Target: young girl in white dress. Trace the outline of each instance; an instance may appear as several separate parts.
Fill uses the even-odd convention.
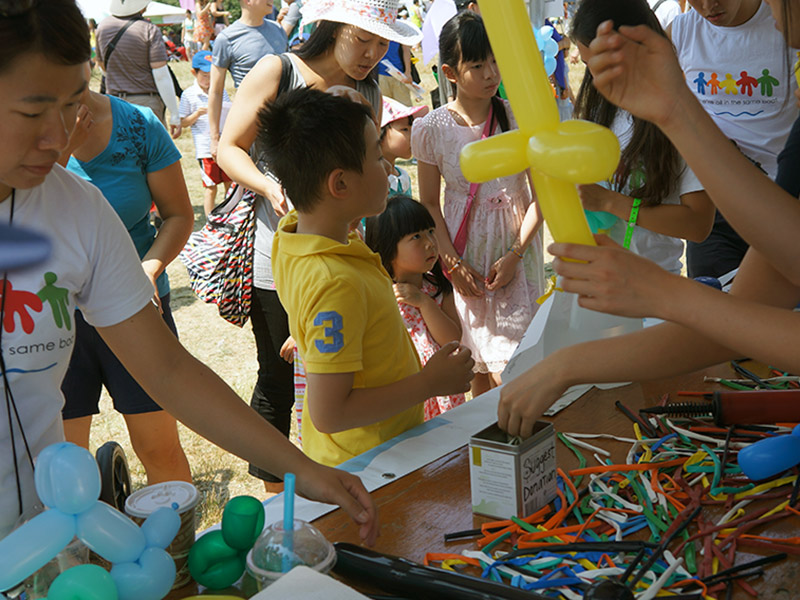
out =
[[[529,324],[538,306],[536,302],[543,288],[542,242],[539,234],[541,215],[532,197],[529,178],[523,173],[490,181],[479,186],[467,215],[468,197],[475,188],[464,178],[459,165],[459,153],[466,144],[481,139],[483,131],[490,135],[516,126],[508,104],[495,96],[501,79],[482,20],[477,14],[467,11],[457,15],[445,24],[440,36],[440,54],[443,74],[457,89],[456,99],[413,123],[412,150],[418,161],[420,199],[434,218],[441,262],[455,289],[455,305],[463,327],[462,343],[471,349],[476,363],[476,373],[472,388],[474,396],[500,384],[500,375]],[[457,233],[462,226],[467,226],[465,249],[456,248]],[[445,182],[444,201],[439,200],[441,179]]]

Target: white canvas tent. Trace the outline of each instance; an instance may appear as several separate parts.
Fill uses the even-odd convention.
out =
[[[161,25],[181,23],[185,15],[185,9],[155,1],[151,1],[143,15],[155,24]],[[86,19],[93,18],[98,22],[109,15],[109,0],[76,0]]]

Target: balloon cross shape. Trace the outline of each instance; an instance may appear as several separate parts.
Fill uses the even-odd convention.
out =
[[[176,574],[174,560],[165,550],[180,529],[180,518],[174,509],[160,508],[152,513],[140,527],[116,509],[98,500],[101,489],[100,473],[94,457],[85,449],[70,443],[62,442],[48,446],[38,454],[34,475],[35,487],[40,499],[48,509],[29,520],[0,541],[0,590],[6,590],[17,585],[50,561],[77,536],[93,551],[113,564],[110,574],[96,565],[79,565],[61,573],[51,585],[48,594],[49,600],[161,600],[170,590]]]
[[[558,111],[523,0],[504,0],[481,3],[481,11],[509,100],[518,124],[518,129],[469,144],[462,149],[460,161],[462,172],[469,181],[482,182],[518,173],[531,167],[532,180],[543,215],[556,241],[595,245],[574,185],[598,182],[608,178],[617,167],[620,153],[617,137],[607,128],[582,120],[559,121]]]

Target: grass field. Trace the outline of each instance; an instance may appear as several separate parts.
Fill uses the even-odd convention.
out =
[[[185,268],[177,259],[167,269],[171,281],[172,307],[182,343],[196,357],[215,371],[244,399],[249,399],[255,380],[257,368],[255,347],[249,323],[241,329],[229,324],[219,317],[215,306],[203,304],[189,288]],[[238,495],[249,494],[263,499],[264,489],[261,481],[248,475],[246,463],[222,450],[179,424],[180,437],[191,466],[194,480],[203,497],[198,510],[198,529],[203,529],[219,521],[225,502]],[[92,451],[107,441],[114,440],[122,445],[128,457],[134,490],[146,485],[144,470],[132,449],[122,417],[114,411],[109,398],[105,393],[101,405],[101,414],[94,420],[90,445]],[[195,213],[195,229],[201,228],[204,223],[199,167],[194,157],[194,149],[190,131],[186,129],[175,143],[182,154],[182,166]],[[170,64],[184,88],[192,84],[193,79],[188,62]],[[572,67],[570,78],[576,90],[584,69]],[[423,69],[423,85],[431,89],[435,85],[429,71]],[[416,191],[416,170],[412,166],[411,171],[413,184]],[[99,76],[93,76],[93,89],[99,87]],[[233,88],[229,86],[228,91],[233,97]]]

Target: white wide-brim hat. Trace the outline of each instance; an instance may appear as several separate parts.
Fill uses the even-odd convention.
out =
[[[308,0],[301,9],[303,25],[325,20],[352,25],[363,29],[377,36],[405,45],[414,46],[422,40],[422,33],[417,27],[406,21],[397,19],[398,11],[398,0]]]
[[[118,17],[127,17],[139,13],[147,7],[151,0],[111,0],[109,11],[111,15]]]

